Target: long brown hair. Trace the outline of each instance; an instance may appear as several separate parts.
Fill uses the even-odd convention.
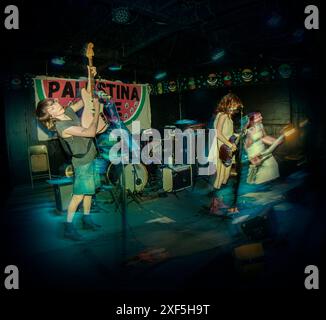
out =
[[[47,110],[47,109],[54,101],[54,99],[47,98],[42,100],[41,99],[37,105],[36,111],[35,112],[38,119],[48,130],[54,131],[55,129],[55,119],[53,119]]]
[[[223,97],[222,98],[219,103],[216,110],[216,114],[220,112],[226,113],[229,114],[231,108],[238,108],[242,107],[242,103],[238,96],[232,93],[229,93]]]

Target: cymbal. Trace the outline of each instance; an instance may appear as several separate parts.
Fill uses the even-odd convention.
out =
[[[197,122],[196,120],[182,119],[178,120],[173,124],[183,125],[187,125],[196,124]]]

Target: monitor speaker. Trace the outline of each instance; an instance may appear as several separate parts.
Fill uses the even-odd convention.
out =
[[[56,209],[60,212],[67,210],[68,206],[72,196],[73,190],[73,184],[71,183],[69,184],[56,185],[54,186],[56,205]]]
[[[163,187],[164,191],[169,192],[174,192],[183,190],[192,186],[192,169],[191,165],[181,165],[179,166],[169,167],[163,168]]]
[[[73,179],[71,178],[66,177],[66,178],[48,180],[49,184],[53,185],[55,197],[57,211],[62,212],[66,210],[67,210],[69,203],[73,193]]]
[[[261,240],[273,237],[277,232],[276,227],[276,221],[274,212],[273,207],[268,207],[262,211],[256,216],[245,221],[241,225],[241,229],[244,234],[251,240]]]

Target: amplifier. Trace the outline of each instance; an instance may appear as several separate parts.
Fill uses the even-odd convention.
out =
[[[48,180],[47,182],[52,185],[53,185],[54,189],[55,198],[57,211],[62,212],[66,210],[67,210],[70,201],[72,196],[73,190],[73,179],[69,178],[61,178],[63,179],[58,179]]]
[[[163,168],[163,190],[167,192],[174,192],[182,190],[188,188],[192,186],[192,166],[190,165],[179,165],[181,166],[176,166]]]

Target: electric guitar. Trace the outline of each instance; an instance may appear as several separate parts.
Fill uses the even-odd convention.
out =
[[[224,165],[224,166],[228,167],[232,165],[232,161],[233,157],[235,151],[232,151],[232,148],[225,144],[222,144],[219,151],[219,157],[222,162]],[[239,143],[241,137],[245,135],[246,133],[246,129],[244,128],[238,136],[234,135],[233,135],[229,138],[229,142],[236,145]]]
[[[84,110],[81,119],[81,123],[83,127],[88,128],[90,125],[94,117],[94,111],[93,102],[95,85],[95,81],[92,72],[90,72],[88,78],[88,82],[87,89],[85,88],[82,89],[81,92],[82,99],[84,103]],[[108,123],[104,114],[103,113],[103,104],[100,104],[100,112],[96,134],[103,133],[108,127]],[[94,47],[93,43],[88,43],[85,56],[88,58],[88,66],[93,68],[93,61],[94,53],[93,49]]]
[[[294,128],[286,129],[289,127],[287,126],[281,131],[285,132],[277,138],[268,148],[258,155],[254,157],[249,159],[250,163],[255,166],[259,166],[267,159],[271,157],[274,150],[279,146],[283,139],[290,136],[296,132],[297,130]],[[299,125],[300,128],[304,127],[308,122],[308,120],[303,120]]]

